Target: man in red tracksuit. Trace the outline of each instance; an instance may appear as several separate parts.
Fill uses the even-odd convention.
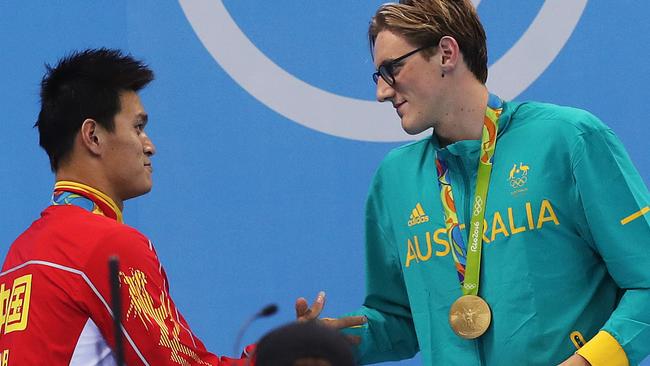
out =
[[[125,361],[127,365],[248,365],[248,346],[243,359],[220,358],[208,352],[180,314],[170,296],[167,278],[151,242],[142,234],[122,222],[123,201],[149,192],[152,186],[152,156],[156,149],[145,131],[147,116],[137,93],[153,79],[153,72],[141,62],[116,50],[96,49],[75,53],[61,60],[55,68],[49,67],[42,82],[41,95],[42,104],[37,123],[41,145],[48,154],[56,179],[51,205],[44,210],[39,218],[11,245],[0,274],[0,365],[116,365],[112,350],[115,345],[107,260],[114,254],[120,259],[119,276],[122,301]]]

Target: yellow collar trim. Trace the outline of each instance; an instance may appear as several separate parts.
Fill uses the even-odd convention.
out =
[[[71,189],[80,190],[92,194],[96,198],[112,209],[115,213],[117,217],[117,222],[123,223],[123,217],[122,212],[117,205],[109,196],[98,190],[90,186],[81,183],[70,181],[66,181],[62,180],[56,182],[54,188],[57,189]]]

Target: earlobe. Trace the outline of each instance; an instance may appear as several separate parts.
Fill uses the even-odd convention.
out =
[[[101,151],[101,136],[100,127],[96,121],[92,119],[86,119],[82,124],[79,134],[80,139],[84,147],[89,151],[94,154],[99,155]]]

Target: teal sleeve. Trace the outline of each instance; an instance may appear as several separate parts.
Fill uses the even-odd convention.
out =
[[[388,222],[390,218],[383,206],[381,191],[375,184],[368,199],[366,210],[366,296],[363,306],[352,315],[365,315],[369,321],[366,326],[347,331],[347,333],[361,335],[362,341],[357,350],[357,357],[360,364],[365,364],[410,358],[416,354],[419,349],[410,310],[409,302],[402,276],[401,266],[395,244],[381,227],[380,222]]]
[[[622,296],[618,305],[603,328],[615,338],[623,348],[631,364],[635,365],[642,361],[650,352],[650,212],[650,195],[643,181],[617,137],[609,130],[605,128],[584,133],[574,149],[573,168],[578,193],[586,221],[585,233],[595,250],[600,254],[609,273],[621,290]]]

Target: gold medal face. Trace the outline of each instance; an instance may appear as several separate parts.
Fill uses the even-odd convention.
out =
[[[464,295],[457,299],[451,306],[449,314],[449,322],[452,329],[459,337],[466,339],[475,339],[485,333],[489,326],[491,321],[491,312],[487,303],[480,297],[472,295]]]

